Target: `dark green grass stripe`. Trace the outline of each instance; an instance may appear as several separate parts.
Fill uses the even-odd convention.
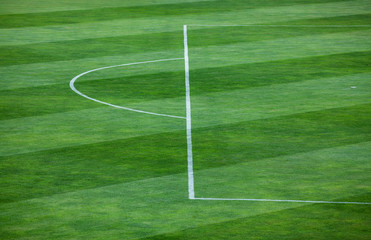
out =
[[[247,64],[243,64],[224,67],[208,68],[190,71],[192,88],[192,95],[197,95],[208,92],[217,92],[230,90],[264,86],[286,83],[297,82],[314,79],[333,77],[359,73],[365,73],[369,72],[370,57],[371,52],[350,52],[352,53],[337,54],[314,57],[309,57],[267,62]]]
[[[16,46],[12,46],[0,47],[0,66],[34,63],[42,62],[59,61],[72,60],[86,58],[91,58],[107,56],[111,56],[140,53],[170,50],[171,49],[182,49],[182,31],[177,32],[158,33],[139,35],[89,39],[35,44]]]
[[[371,140],[370,134],[371,126],[369,123],[369,118],[371,114],[371,104],[363,104],[350,107],[338,108],[320,111],[310,112],[266,119],[243,122],[232,124],[208,127],[201,129],[193,129],[193,141],[194,167],[196,170],[216,167],[248,161],[255,161],[261,159],[312,151],[325,148],[330,148],[350,144],[363,142]]]
[[[0,28],[13,28],[37,26],[43,26],[63,24],[69,24],[99,21],[103,21],[121,19],[126,19],[141,18],[165,16],[194,15],[225,12],[237,10],[246,9],[265,7],[286,6],[293,4],[301,4],[320,3],[335,2],[339,0],[308,0],[302,1],[292,0],[270,1],[257,1],[251,0],[247,1],[243,0],[220,0],[218,1],[213,1],[186,3],[155,5],[130,7],[108,8],[85,10],[65,11],[38,13],[0,15]]]
[[[177,131],[128,139],[43,151],[0,158],[0,179],[1,197],[0,202],[11,202],[61,193],[156,177],[186,172],[186,137],[184,131]],[[262,159],[305,152],[368,141],[370,128],[369,124],[370,104],[366,104],[350,107],[298,114],[283,117],[217,126],[201,129],[193,129],[193,135],[195,166],[196,170],[235,164],[248,161],[257,161]]]
[[[266,40],[272,40],[280,38],[298,37],[303,36],[322,34],[346,32],[357,31],[369,28],[361,28],[357,27],[347,28],[304,28],[306,27],[301,28],[273,27],[242,27],[238,26],[210,27],[206,27],[203,29],[192,29],[192,26],[188,26],[188,41],[190,46],[193,47],[204,46],[203,43],[208,42],[207,46],[214,45],[231,44],[241,42],[252,42]],[[327,25],[369,25],[371,21],[371,14],[358,14],[356,15],[342,16],[316,19],[302,20],[274,23],[270,23],[269,25],[314,25],[318,24]]]
[[[371,52],[352,52],[354,53],[339,54],[260,63],[235,65],[226,67],[191,70],[192,97],[212,92],[217,92],[286,83],[303,81],[312,79],[341,76],[345,75],[369,72],[369,58]],[[114,104],[129,106],[134,103],[169,98],[184,97],[184,72],[180,71],[115,78],[76,82],[75,86],[82,92],[94,98]],[[101,107],[101,105],[83,98],[72,92],[67,83],[61,84],[0,91],[0,102],[2,107],[0,111],[0,120],[42,115],[90,108]]]
[[[95,98],[114,104],[120,104],[123,106],[130,106],[134,103],[171,98],[184,97],[184,72],[168,72],[163,73],[143,75],[113,79],[106,79],[83,82],[79,82],[75,84],[78,90]],[[0,104],[2,107],[0,110],[0,120],[19,118],[79,110],[104,107],[104,105],[86,99],[78,95],[70,89],[68,82],[61,84],[57,84],[44,86],[0,91]]]
[[[370,239],[371,233],[369,230],[370,222],[371,207],[369,206],[314,204],[306,206],[296,207],[294,203],[292,208],[239,219],[214,224],[210,224],[198,227],[141,239],[146,240],[205,239],[205,235],[209,240],[223,239],[236,240],[245,239],[258,240],[262,239],[266,240],[287,239],[316,239],[320,240],[335,239],[343,240],[364,239]],[[338,201],[354,201],[367,202],[371,197],[371,193],[361,195],[338,199]],[[249,205],[249,202],[244,203]]]
[[[212,92],[219,92],[278,84],[296,82],[314,79],[341,76],[350,74],[365,73],[369,72],[369,58],[371,52],[352,52],[352,53],[328,55],[324,56],[292,59],[288,60],[236,65],[224,67],[196,69],[190,71],[192,91],[192,96],[201,95]],[[137,76],[77,82],[76,87],[82,92],[90,96],[93,96],[101,100],[119,104],[123,102],[150,100],[179,97],[184,95],[184,71]]]
[[[185,162],[186,156],[186,140],[184,131],[165,133],[133,138],[72,147],[49,150],[32,153],[0,158],[0,185],[1,191],[0,202],[11,202],[61,193],[104,186],[179,173],[187,171]]]
[[[360,14],[356,15],[342,16],[335,17],[319,18],[307,19],[291,21],[284,22],[280,22],[279,24],[286,25],[335,25],[370,25],[371,23],[371,14]]]
[[[0,91],[0,104],[3,108],[0,108],[0,120],[19,118],[64,112],[92,108],[102,107],[102,105],[94,103],[95,102],[85,100],[72,91],[67,83],[63,84],[51,85],[36,87]]]
[[[0,47],[0,66],[4,66],[54,61],[59,61],[98,57],[162,51],[177,49],[182,53],[183,47],[183,36],[180,30],[175,32],[169,32],[127,36],[100,38],[57,42],[49,43],[32,44],[19,46],[6,46]],[[308,29],[276,28],[249,28],[249,29],[238,27],[219,27],[217,28],[209,28],[194,30],[190,30],[189,39],[190,46],[197,47],[216,45],[230,44],[242,42],[253,42],[265,40],[271,40],[279,38],[285,38],[343,32],[350,32],[360,30],[360,28],[312,28]]]

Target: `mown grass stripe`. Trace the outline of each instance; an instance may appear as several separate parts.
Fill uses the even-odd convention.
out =
[[[145,11],[137,14],[132,12],[122,19],[113,14],[115,7],[125,2],[113,0],[111,9],[105,9],[93,20],[95,10],[79,12],[90,15],[70,24],[43,25],[46,21],[33,22],[44,26],[1,29],[1,50],[8,53],[1,58],[15,58],[3,61],[0,86],[9,115],[1,123],[0,152],[8,155],[0,157],[0,198],[4,201],[0,206],[0,239],[43,238],[62,239],[138,239],[152,236],[180,238],[240,239],[253,238],[352,239],[367,238],[369,207],[313,204],[309,210],[300,209],[278,219],[265,213],[308,205],[303,203],[275,203],[200,201],[188,201],[187,191],[185,123],[93,106],[68,91],[68,81],[78,73],[101,67],[164,58],[183,57],[181,26],[189,24],[346,25],[369,25],[371,0],[342,1],[336,0],[287,0],[277,1],[231,0],[184,4],[174,0],[169,6],[169,13],[153,12],[156,16],[147,11],[153,6],[130,8]],[[368,28],[350,28],[339,28],[280,28],[265,27],[254,30],[250,27],[192,28],[188,33],[194,32],[192,49],[200,52],[190,57],[192,97],[193,137],[197,136],[197,155],[194,160],[198,165],[195,190],[200,197],[326,200],[331,201],[369,202],[370,182],[369,140],[370,90],[368,64],[370,32]],[[178,115],[185,112],[184,96],[174,97],[184,86],[184,79],[176,76],[184,71],[183,63],[165,63],[96,72],[81,81],[81,87],[118,104],[129,100],[132,107]],[[43,5],[38,9],[29,9],[31,5],[16,0],[13,11],[50,11],[56,13],[49,21],[60,21],[59,12],[70,0],[55,2],[36,0],[31,7]],[[172,15],[173,7],[210,5],[210,9],[194,9],[194,14]],[[82,7],[86,0],[72,1],[68,8]],[[175,234],[190,228],[198,229],[194,235]],[[92,0],[89,7],[102,7],[102,0]],[[132,81],[133,91],[126,91],[124,81]],[[238,225],[238,219],[252,218],[246,225]],[[207,51],[213,49],[221,54],[206,56]],[[223,5],[230,10],[241,4],[238,10],[222,11]],[[134,45],[126,51],[119,45]],[[78,46],[95,43],[95,48]],[[216,223],[227,225],[218,231]],[[285,218],[293,218],[295,228]],[[150,3],[163,3],[168,0],[155,0]],[[66,10],[68,16],[78,13]],[[235,227],[227,223],[235,219]],[[240,229],[247,226],[251,233]],[[135,42],[139,37],[150,38]],[[101,46],[106,42],[107,51]],[[275,221],[280,221],[279,230]],[[300,220],[306,223],[301,228]],[[32,93],[39,86],[45,86]],[[135,89],[141,93],[135,96]],[[199,88],[197,93],[192,86]]]
[[[125,63],[136,62],[153,59],[153,55],[163,59],[177,57],[182,58],[182,53],[178,51],[171,51],[155,52],[150,52],[135,54],[130,54],[118,56],[113,56],[93,58],[87,58],[75,60],[39,63],[0,67],[0,75],[8,81],[1,81],[0,86],[3,90],[7,89],[24,88],[34,86],[43,86],[53,84],[68,83],[77,74],[94,68],[121,64]],[[101,79],[121,76],[131,76],[140,75],[144,73],[154,73],[174,71],[174,69],[180,71],[185,68],[182,63],[172,62],[164,62],[160,64],[156,63],[144,68],[141,65],[131,66],[113,71],[103,71],[98,74],[92,74],[83,79]]]
[[[20,153],[31,152],[37,150],[50,149],[59,146],[75,146],[90,142],[90,143],[139,136],[184,129],[184,122],[178,119],[157,117],[125,111],[120,111],[113,108],[104,108],[94,109],[66,112],[65,113],[51,114],[39,117],[33,117],[4,121],[1,128],[2,136],[1,153],[6,155]],[[86,126],[90,126],[91,131],[87,131]],[[14,125],[17,121],[21,125]]]
[[[174,50],[181,49],[182,47],[181,31],[173,31],[175,32],[146,34],[130,36],[124,36],[105,38],[87,39],[49,43],[45,43],[25,45],[0,47],[0,55],[2,58],[0,61],[1,66],[17,65],[21,64],[38,63],[46,63],[56,61],[77,60],[87,58],[93,58],[109,56],[120,56],[130,54],[135,54],[159,51]]]
[[[351,34],[337,33],[324,34],[317,36],[307,36],[288,38],[283,38],[272,40],[263,41],[255,43],[246,43],[226,44],[219,46],[215,46],[190,48],[190,66],[193,70],[193,64],[196,68],[200,64],[206,67],[231,65],[241,63],[250,63],[276,60],[289,59],[312,56],[319,56],[356,51],[370,51],[371,45],[368,40],[371,33],[369,29],[362,31],[356,31]],[[190,29],[189,34],[189,41],[192,45],[192,32]]]
[[[41,12],[35,13],[11,14],[6,14],[0,15],[0,28],[13,28],[35,26],[43,26],[63,24],[71,24],[95,21],[103,21],[119,19],[128,19],[148,17],[179,15],[191,14],[196,15],[208,13],[217,13],[245,9],[280,6],[290,6],[296,0],[287,0],[278,2],[264,1],[252,1],[246,4],[246,1],[232,1],[228,0],[218,1],[212,1],[189,1],[169,2],[145,4],[141,3],[136,6],[129,6],[119,7],[121,6],[110,7],[104,6],[104,8],[79,10]],[[303,2],[303,4],[324,3],[326,1],[313,0]],[[327,0],[326,3],[335,2],[338,0]]]
[[[93,98],[81,92],[75,88],[75,81],[79,78],[89,73],[94,72],[101,70],[112,68],[127,66],[134,65],[145,64],[157,62],[170,61],[180,60],[183,58],[174,58],[170,59],[161,59],[142,62],[139,62],[123,64],[110,66],[98,68],[87,71],[76,76],[70,81],[70,88],[77,94],[89,100],[105,105],[118,109],[123,110],[130,111],[143,114],[147,114],[157,116],[175,118],[181,119],[185,119],[185,117],[172,115],[165,114],[161,113],[145,111],[139,109],[135,109],[127,107],[116,105]]]
[[[108,37],[128,35],[135,35],[149,33],[169,32],[179,30],[183,24],[211,24],[214,22],[221,24],[259,24],[301,19],[345,16],[359,14],[369,14],[370,12],[366,6],[370,4],[368,0],[358,0],[356,1],[349,1],[332,3],[314,4],[306,4],[290,6],[234,11],[221,14],[207,14],[192,16],[178,16],[169,17],[165,16],[156,18],[140,18],[136,19],[103,21],[87,23],[71,24],[46,27],[34,27],[11,29],[0,29],[0,33],[3,37],[0,40],[0,46],[11,45],[17,45],[50,42]]]
[[[368,61],[369,52],[355,52],[351,53],[321,56],[250,64],[243,64],[224,67],[197,69],[191,71],[191,75],[196,77],[197,81],[192,81],[192,97],[207,93],[249,88],[269,85],[304,81],[319,78],[332,77],[369,72]],[[87,80],[75,83],[79,90],[87,94],[111,103],[131,105],[135,103],[179,97],[184,95],[184,70],[180,71],[151,74],[93,80]],[[0,117],[1,120],[41,115],[78,110],[102,107],[94,103],[81,99],[68,88],[66,83],[36,87],[22,88],[0,91],[2,98],[0,102],[3,107]],[[228,79],[229,84],[225,85],[224,79]],[[208,84],[212,80],[212,85]],[[162,86],[160,90],[157,86]]]
[[[182,38],[180,30],[172,32],[125,36],[67,41],[63,41],[51,43],[45,43],[0,47],[0,66],[6,66],[32,63],[71,60],[93,57],[97,57],[121,55],[145,52],[182,49]],[[307,29],[283,29],[279,27],[271,28],[254,28],[246,29],[238,27],[230,27],[226,29],[222,27],[216,28],[208,28],[196,30],[192,30],[192,47],[203,47],[213,45],[218,45],[245,42],[255,42],[265,40],[271,40],[279,38],[283,38],[318,35],[332,33],[349,32],[349,34],[356,30],[362,30],[359,28],[334,28],[330,27],[325,29],[317,28],[309,30]],[[222,33],[226,31],[229,32],[228,36]]]
[[[358,100],[360,104],[369,103],[369,84],[366,80],[370,74],[357,74],[346,76],[323,79],[309,80],[309,81],[275,85],[248,89],[227,91],[226,92],[212,93],[202,96],[196,96],[192,98],[193,110],[194,126],[199,127],[206,126],[210,124],[229,123],[236,121],[268,118],[277,116],[303,112],[314,111],[322,109],[353,105]],[[352,91],[351,86],[358,86],[357,91]]]
[[[216,13],[236,10],[247,9],[270,6],[279,6],[291,4],[292,0],[281,1],[280,3],[268,2],[252,2],[247,5],[245,1],[224,1],[189,1],[170,2],[163,4],[150,4],[143,6],[120,7],[110,8],[106,6],[103,8],[84,10],[49,12],[38,13],[18,14],[0,15],[0,28],[11,28],[35,26],[42,26],[64,24],[71,24],[96,21],[103,21],[119,19],[128,19],[150,17],[179,15],[196,15],[208,13]],[[308,4],[312,2],[319,2],[316,0],[308,1]]]
[[[241,164],[233,165],[220,169],[210,169],[195,173],[196,178],[195,182],[196,186],[196,197],[233,198],[274,199],[293,199],[323,201],[331,201],[337,198],[343,198],[350,195],[355,195],[369,193],[370,189],[370,179],[366,176],[371,167],[368,161],[370,154],[365,151],[370,145],[370,142],[363,142],[358,144],[322,149],[321,150],[272,158],[251,162],[245,162]]]
[[[368,82],[363,80],[368,78],[369,74],[358,74],[341,77],[320,79],[297,83],[281,84],[263,87],[214,93],[192,97],[194,125],[195,128],[228,123],[259,119],[310,111],[346,106],[351,106],[357,104],[369,103]],[[0,127],[2,132],[1,155],[9,155],[52,148],[59,146],[70,146],[82,144],[142,135],[167,131],[184,129],[184,123],[176,119],[160,119],[135,113],[127,113],[107,108],[94,109],[68,112],[64,113],[51,114],[43,116],[1,121],[2,125]],[[133,104],[133,108],[177,114],[184,113],[184,97],[150,101],[142,103]],[[100,131],[86,132],[85,128],[86,124],[90,124]],[[355,85],[359,87],[356,89],[350,89]],[[141,128],[136,127],[139,121]]]
[[[150,17],[180,15],[196,15],[208,13],[218,13],[237,10],[279,6],[288,6],[295,2],[294,0],[289,0],[277,2],[265,1],[253,1],[246,5],[246,1],[224,1],[206,1],[178,2],[176,3],[170,2],[163,4],[154,4],[141,6],[111,7],[104,6],[104,8],[81,10],[59,11],[33,13],[13,14],[6,14],[0,15],[0,28],[14,28],[42,26],[65,24],[72,24],[96,21],[103,21],[119,19],[128,19]],[[310,1],[303,2],[303,4],[324,3],[324,1],[312,0]],[[327,0],[326,3],[337,2],[333,0]]]
[[[255,161],[261,159],[277,156],[282,156],[296,153],[312,151],[319,148],[329,148],[343,145],[371,140],[367,135],[370,130],[367,121],[370,104],[361,105],[294,114],[266,119],[223,124],[202,128],[194,128],[194,132],[193,136],[194,142],[195,166],[196,170],[231,164],[232,163]]]
[[[362,208],[359,206],[348,206],[309,205],[280,210],[255,216],[252,216],[219,223],[206,225],[146,238],[139,238],[144,240],[181,239],[204,239],[204,235],[211,239],[229,239],[234,240],[241,239],[241,236],[249,236],[250,239],[261,239],[262,237],[266,239],[291,239],[306,238],[318,233],[319,239],[341,238],[346,239],[350,239],[354,238],[365,239],[369,238],[368,227],[368,221],[363,221],[360,219],[367,219],[371,209],[367,205]],[[363,194],[355,197],[338,199],[340,201],[346,201],[357,198],[366,200],[370,199],[370,194]],[[269,225],[269,230],[268,232],[264,225]]]
[[[44,196],[52,194],[91,188],[184,172],[186,172],[186,146],[184,130],[132,137],[124,139],[70,147],[61,147],[54,149],[0,158],[0,185],[2,189],[1,202],[9,202]],[[255,162],[270,158],[288,158],[292,155],[307,153],[323,149],[364,142],[371,140],[366,134],[369,130],[368,121],[370,103],[355,106],[311,112],[267,119],[212,126],[205,128],[193,129],[195,162],[194,167],[197,175],[197,171],[238,164]],[[223,179],[221,174],[219,180]]]
[[[298,196],[302,194],[308,194],[295,191],[281,192],[282,186],[291,179],[284,180],[284,182],[276,181],[277,186],[275,190],[268,187],[260,189],[256,188],[245,189],[241,183],[253,185],[258,183],[271,184],[270,177],[283,177],[281,173],[288,174],[297,171],[295,174],[300,175],[300,181],[310,179],[327,178],[325,182],[318,181],[316,186],[311,185],[311,181],[303,181],[307,188],[319,188],[316,190],[321,190],[320,186],[325,186],[334,181],[339,181],[338,185],[345,187],[351,186],[353,182],[359,182],[359,186],[349,191],[349,196],[356,195],[365,190],[367,195],[369,187],[361,181],[369,181],[366,175],[360,174],[355,177],[353,175],[355,171],[360,172],[367,172],[370,167],[368,161],[369,154],[364,151],[354,151],[355,149],[359,150],[366,149],[371,145],[369,141],[346,144],[338,146],[317,149],[312,151],[302,152],[286,155],[267,158],[263,158],[258,161],[251,161],[235,163],[228,165],[198,170],[194,173],[198,176],[198,185],[206,190],[222,195],[224,193],[232,193],[233,189],[225,190],[232,185],[224,185],[227,183],[240,184],[237,188],[243,189],[246,193],[251,192],[256,195],[262,192],[271,196],[275,194],[280,194],[283,196],[286,194]],[[43,199],[56,197],[57,198],[61,195],[72,195],[87,192],[101,191],[107,188],[115,188],[119,185],[132,185],[149,181],[156,181],[156,179],[163,179],[186,178],[185,170],[186,164],[181,165],[173,164],[183,169],[181,173],[171,172],[168,174],[156,176],[148,176],[143,178],[101,186],[90,187],[66,192],[56,192],[55,194],[29,198],[5,203],[4,205],[10,205],[22,202],[36,201]],[[297,169],[277,167],[275,165],[289,165],[298,160]],[[337,172],[329,174],[319,174],[319,172],[324,171],[331,168],[335,169]],[[148,138],[145,143],[152,147],[155,152],[156,145]],[[338,174],[347,174],[342,180],[338,179]],[[339,194],[335,188],[335,191],[327,192],[328,195]],[[246,176],[246,171],[256,171],[256,173]],[[330,199],[341,201],[342,197],[338,196]],[[290,183],[291,187],[294,189],[301,186],[295,186],[295,183]],[[324,197],[319,191],[316,193],[318,198]],[[166,136],[166,134],[154,135],[153,138],[160,136]],[[357,165],[353,161],[367,163]],[[181,195],[186,196],[186,194],[173,189]],[[164,145],[171,145],[170,139]],[[337,164],[328,164],[332,161],[337,161]],[[356,202],[366,202],[369,200],[365,199]],[[162,191],[166,191],[166,188],[158,187]],[[308,165],[315,165],[309,170]],[[237,174],[229,174],[232,170]],[[342,189],[343,193],[347,193],[345,189]],[[215,179],[215,175],[221,176]],[[182,200],[188,200],[185,196]],[[151,189],[149,185],[146,189]],[[268,165],[271,167],[263,167]],[[341,185],[346,182],[347,184]]]
[[[341,33],[327,34],[316,36],[308,36],[293,38],[283,38],[252,43],[238,43],[226,45],[190,48],[190,63],[191,71],[198,68],[230,66],[237,64],[260,62],[276,60],[292,59],[301,57],[320,56],[331,54],[337,54],[350,52],[369,51],[371,46],[368,42],[370,31],[356,31],[351,34]],[[126,62],[137,62],[152,59],[153,54],[163,59],[167,58],[182,57],[180,51],[168,51],[164,52],[152,52],[119,56],[92,58],[69,61],[64,61],[45,63],[41,63],[2,67],[0,69],[0,74],[8,81],[0,82],[1,89],[8,89],[56,83],[66,80],[67,76],[74,77],[71,73],[73,71],[79,72],[102,66],[106,66],[125,63]],[[174,64],[168,65],[162,62],[161,66],[155,65],[151,68],[145,70],[154,72],[165,71],[183,70],[184,67],[180,64]],[[120,72],[114,73],[124,76],[142,73],[144,68],[130,68]],[[98,75],[97,79],[107,78],[107,75]],[[192,43],[192,31],[190,31],[189,41]],[[223,53],[223,58],[215,54],[218,52]],[[107,71],[112,78],[112,72]],[[249,58],[243,57],[248,54]],[[300,48],[292,49],[297,46]],[[52,73],[49,69],[53,69]]]
[[[369,25],[371,16],[370,14],[359,14],[355,15],[344,16],[334,17],[328,17],[320,18],[306,19],[293,21],[279,22],[279,24],[288,25],[341,25]]]
[[[108,236],[118,236],[122,238],[138,238],[172,232],[191,227],[196,227],[245,217],[249,217],[277,211],[293,207],[291,203],[274,204],[270,203],[250,203],[232,202],[228,204],[218,202],[196,202],[187,200],[183,191],[186,178],[184,174],[174,175],[115,185],[99,188],[80,191],[2,205],[0,218],[3,229],[10,233],[39,235],[48,233],[53,234],[54,230],[49,228],[50,224],[59,229],[62,233],[71,235],[70,231],[78,226],[79,231],[73,236],[77,238],[90,238],[99,234],[108,234]],[[332,152],[334,159],[339,155],[347,154],[355,148],[360,149],[367,147],[367,143],[358,145],[348,146],[335,149],[324,150]],[[350,199],[354,195],[365,194],[360,190],[350,189],[349,186],[344,186],[337,190],[347,192],[341,197]],[[116,232],[109,231],[118,221],[123,229]],[[100,227],[92,229],[83,225],[88,218],[91,225]],[[322,191],[312,193],[312,196],[322,196]],[[328,195],[332,195],[332,199],[337,198],[335,193],[324,193]],[[300,207],[307,204],[296,203],[294,207]],[[28,216],[32,216],[32,222],[28,221]],[[360,162],[366,160],[360,158],[356,160]],[[152,210],[149,215],[148,209],[149,205]],[[149,232],[142,229],[150,227]],[[137,209],[138,203],[142,207]],[[343,160],[349,163],[350,159]],[[304,155],[295,157],[307,157]],[[359,169],[353,164],[353,168]],[[216,169],[216,172],[224,169]],[[9,222],[10,217],[13,221]]]
[[[93,188],[157,177],[181,173],[186,171],[185,161],[186,157],[184,130],[167,132],[112,141],[108,141],[78,146],[61,148],[0,158],[0,184],[2,191],[0,203],[18,201],[85,189]]]
[[[27,0],[18,0],[10,1],[2,0],[0,3],[2,4],[2,8],[0,8],[0,14],[14,14],[37,13],[62,11],[73,11],[108,8],[117,7],[149,6],[165,4],[183,3],[187,3],[207,1],[214,1],[212,0],[152,0],[130,1],[111,0],[111,1],[102,3],[100,0],[95,0],[85,1],[87,0],[52,2],[48,2],[41,0],[34,1],[31,9]]]

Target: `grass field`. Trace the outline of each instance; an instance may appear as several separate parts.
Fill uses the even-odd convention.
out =
[[[197,198],[298,200],[371,203],[371,197],[371,67],[371,0],[282,0],[278,1],[238,0],[110,0],[12,1],[0,0],[0,137],[0,239],[140,239],[153,240],[168,239],[371,239],[371,204],[356,204],[217,200],[188,200],[188,184],[187,151],[185,70],[183,25],[187,25],[193,154],[194,191]],[[69,86],[71,79],[89,70],[116,65],[175,58],[171,60],[108,68],[86,74],[77,79],[74,85],[81,93],[107,103],[149,112],[183,117],[175,118],[146,114],[110,107],[79,96]]]

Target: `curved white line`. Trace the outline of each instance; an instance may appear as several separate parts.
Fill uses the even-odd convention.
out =
[[[145,111],[140,110],[121,106],[116,105],[101,101],[90,97],[82,93],[75,88],[74,84],[77,79],[82,76],[95,71],[117,67],[142,64],[157,62],[170,61],[181,60],[184,58],[173,58],[171,59],[163,59],[148,61],[131,63],[116,65],[104,67],[99,68],[87,71],[76,76],[70,81],[70,87],[74,92],[83,97],[96,102],[107,105],[112,107],[136,112],[160,116],[169,117],[173,118],[186,119],[185,117],[157,113]]]

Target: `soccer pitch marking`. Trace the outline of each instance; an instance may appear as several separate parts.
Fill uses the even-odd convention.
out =
[[[261,199],[227,198],[199,198],[195,197],[194,182],[193,159],[192,137],[191,118],[191,99],[190,94],[189,69],[188,42],[187,25],[183,25],[184,49],[184,58],[180,58],[162,59],[147,61],[130,63],[115,65],[93,69],[82,73],[74,77],[70,82],[70,87],[74,92],[83,97],[96,102],[116,108],[135,112],[159,116],[182,119],[186,119],[187,145],[187,160],[188,182],[188,197],[190,200],[225,201],[244,201],[267,202],[281,202],[304,203],[314,203],[337,204],[371,205],[371,202],[353,202],[331,201],[294,200],[272,199]],[[150,112],[116,105],[101,101],[88,96],[77,90],[74,85],[75,81],[82,76],[92,72],[117,67],[135,65],[158,62],[171,61],[175,61],[177,60],[184,60],[185,72],[185,81],[186,103],[186,117]],[[371,27],[371,25],[317,25],[319,26],[313,25],[188,25],[188,26],[221,27]]]
[[[264,24],[256,25],[252,25],[254,24],[248,25],[202,25],[194,24],[190,24],[186,26],[208,27],[278,27],[297,28],[302,28],[300,27],[307,28],[344,28],[363,27],[371,27],[371,25],[262,25]]]
[[[184,49],[185,76],[186,98],[186,117],[187,125],[186,123],[187,131],[187,152],[188,174],[188,198],[192,200],[202,200],[225,201],[248,201],[271,202],[282,202],[305,203],[314,203],[337,204],[349,204],[366,205],[370,205],[370,202],[351,202],[329,201],[323,201],[301,200],[292,200],[270,199],[253,199],[231,198],[195,198],[194,183],[193,158],[191,127],[191,102],[190,95],[189,72],[188,40],[187,25],[183,25]],[[289,27],[292,25],[189,25],[192,26],[235,26],[258,27],[262,26],[275,27]],[[352,25],[352,27],[358,26],[362,26],[371,27],[371,25]],[[311,27],[315,27],[315,25],[300,25],[302,26]],[[343,25],[333,25],[337,27],[342,27]],[[298,27],[298,25],[294,25],[294,27]],[[323,27],[329,27],[328,25]],[[348,27],[350,25],[344,25]]]
[[[173,118],[186,119],[185,117],[164,114],[145,111],[140,110],[121,106],[116,105],[98,100],[88,96],[82,93],[75,88],[74,84],[78,78],[89,73],[101,70],[118,67],[126,66],[143,64],[159,62],[170,61],[183,60],[183,58],[172,58],[170,59],[163,59],[155,60],[140,62],[129,63],[123,64],[115,65],[104,67],[93,69],[82,73],[74,77],[70,82],[70,87],[74,92],[83,97],[96,102],[116,108],[125,110],[130,111],[147,114],[159,116],[169,117]]]

